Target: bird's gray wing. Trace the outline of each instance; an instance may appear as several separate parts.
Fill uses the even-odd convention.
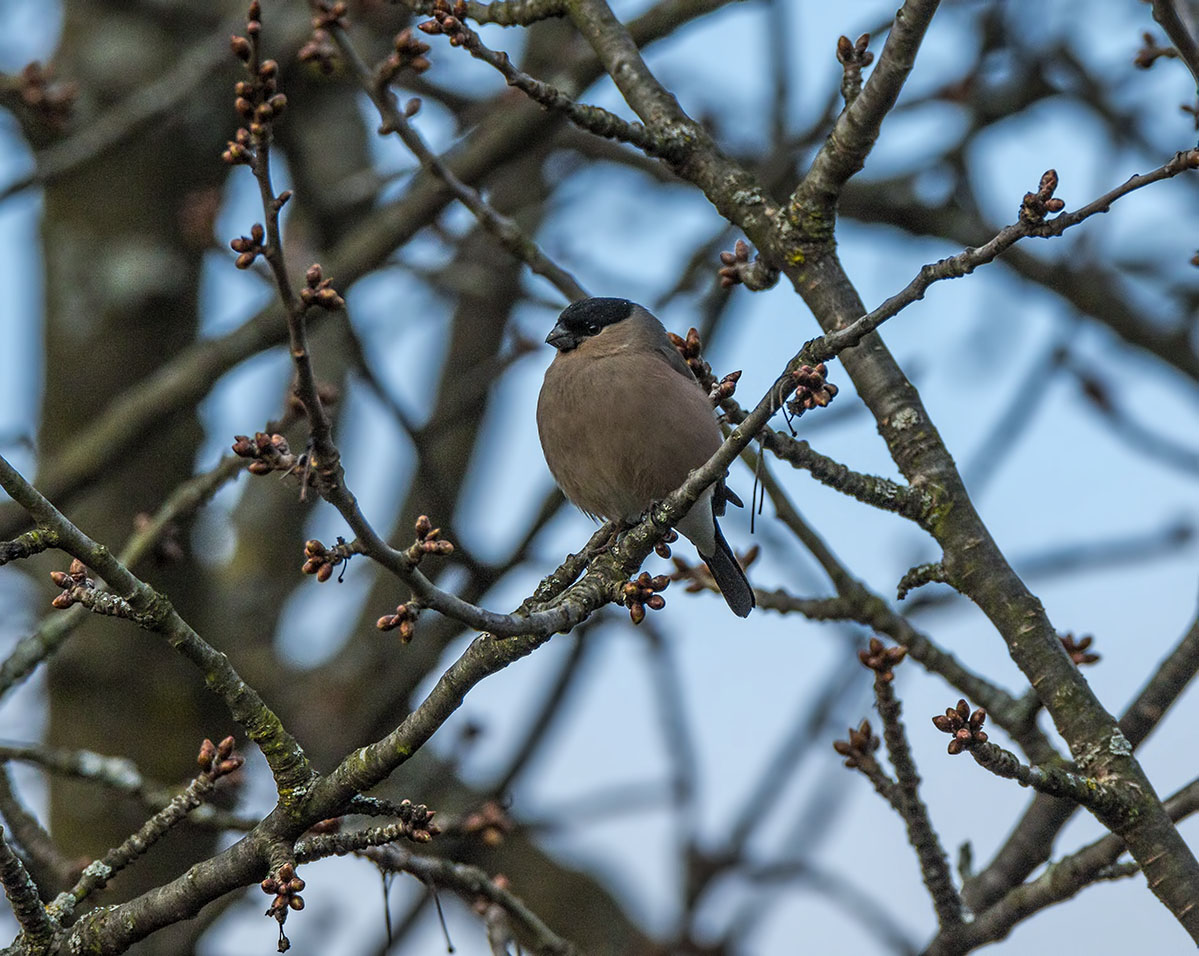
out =
[[[677,372],[692,381],[696,381],[692,371],[676,348],[668,340],[655,347],[655,352]]]

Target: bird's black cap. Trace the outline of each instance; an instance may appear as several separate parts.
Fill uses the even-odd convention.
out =
[[[574,348],[584,339],[596,334],[605,327],[622,321],[630,316],[635,306],[633,302],[623,298],[593,297],[574,302],[561,313],[556,324],[545,341],[564,352]]]

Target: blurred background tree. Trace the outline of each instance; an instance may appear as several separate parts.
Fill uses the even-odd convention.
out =
[[[1048,243],[1025,237],[965,280],[939,283],[885,326],[881,337],[829,363],[837,401],[807,413],[731,469],[730,485],[763,505],[725,521],[735,548],[761,550],[750,571],[762,608],[740,623],[686,571],[639,628],[611,604],[478,686],[373,793],[435,807],[443,832],[414,856],[394,848],[302,866],[307,907],[285,924],[298,953],[428,952],[442,944],[435,884],[458,952],[503,952],[508,934],[547,952],[566,939],[584,953],[963,952],[1014,934],[994,949],[1182,950],[1183,931],[1101,823],[1058,794],[1032,796],[945,750],[929,718],[964,698],[988,711],[987,732],[1028,763],[1136,784],[1135,768],[1090,765],[1104,722],[1044,625],[1078,636],[1066,649],[1123,732],[1175,818],[1189,814],[1197,791],[1186,686],[1199,663],[1194,537],[1199,363],[1194,176],[1170,157],[1195,143],[1194,59],[1185,4],[910,3],[895,30],[891,5],[669,0],[614,5],[627,35],[596,0],[447,8],[361,1],[346,11],[266,0],[261,38],[288,106],[270,125],[275,189],[294,191],[283,212],[283,255],[295,288],[316,261],[348,307],[308,314],[310,348],[350,487],[378,535],[404,550],[424,514],[456,548],[421,565],[438,588],[502,613],[518,606],[592,531],[553,488],[537,447],[532,406],[550,350],[539,343],[576,288],[643,301],[677,334],[696,326],[716,378],[744,370],[728,415],[751,408],[804,342],[885,302],[930,263],[988,243],[1005,224],[1072,215],[1138,173],[1162,172]],[[408,643],[374,623],[411,597],[408,583],[361,556],[320,584],[299,573],[306,539],[356,538],[343,514],[295,481],[245,476],[232,436],[279,430],[299,450],[308,440],[275,279],[262,259],[239,273],[227,244],[265,217],[254,175],[220,158],[239,125],[233,86],[247,76],[228,39],[248,32],[244,4],[12,3],[5,40],[0,276],[10,305],[0,320],[0,451],[82,530],[117,553],[142,529],[129,565],[255,688],[322,774],[359,747],[403,729],[452,661],[479,648],[461,616],[424,610]],[[6,732],[0,806],[8,838],[46,901],[76,883],[80,866],[126,840],[186,775],[200,739],[234,733],[248,764],[216,791],[216,813],[175,827],[93,901],[129,901],[130,937],[104,937],[101,951],[237,954],[273,947],[260,889],[229,893],[279,870],[276,856],[236,870],[218,852],[275,806],[277,779],[192,663],[128,621],[48,608],[47,574],[69,562],[52,551],[0,571]],[[1195,866],[1169,827],[1129,838],[1136,861],[1155,844],[1183,887]],[[910,649],[894,680],[873,680],[857,656],[874,634]],[[185,902],[174,879],[204,859],[223,889]],[[390,119],[376,70],[392,55],[397,107],[418,96],[419,111]],[[545,109],[527,77],[610,114]],[[0,540],[26,541],[27,510],[0,503]],[[483,892],[447,859],[496,877],[520,900]],[[894,496],[860,490],[854,474],[885,475]],[[899,746],[889,686],[905,707],[908,743]],[[906,409],[932,423],[915,443],[901,426]],[[506,50],[519,72],[506,83],[487,51]],[[378,868],[407,871],[377,894]],[[1053,166],[1061,185],[1037,196],[1042,174]],[[343,831],[378,823],[353,814]]]

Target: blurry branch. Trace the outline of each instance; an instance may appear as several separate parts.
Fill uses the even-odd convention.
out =
[[[1032,554],[1013,556],[1012,563],[1024,578],[1039,581],[1058,579],[1080,572],[1127,567],[1175,553],[1188,547],[1196,540],[1196,528],[1184,518],[1167,521],[1144,532],[1111,537],[1100,541],[1067,543]],[[949,605],[959,596],[949,589],[926,590],[906,599],[905,606],[908,616]]]
[[[1154,431],[1134,418],[1130,412],[1119,403],[1118,399],[1124,392],[1120,381],[1113,376],[1087,369],[1077,357],[1065,356],[1064,365],[1073,374],[1089,408],[1098,413],[1111,427],[1115,434],[1125,441],[1135,450],[1150,458],[1195,477],[1199,477],[1199,448],[1188,448]]]
[[[1055,373],[1059,370],[1066,343],[1065,336],[1058,336],[1040,357],[1029,363],[1026,371],[1012,391],[1008,405],[993,423],[980,444],[962,466],[962,479],[974,499],[978,500],[992,477],[998,474],[1002,461],[1016,449],[1020,437],[1031,425],[1050,390],[1049,385]]]
[[[428,146],[407,119],[419,106],[419,100],[412,100],[402,112],[384,74],[372,73],[350,41],[344,29],[334,26],[331,33],[342,56],[347,62],[362,88],[372,100],[382,121],[379,134],[394,132],[419,161],[424,168],[443,181],[459,201],[471,211],[482,226],[498,240],[512,255],[525,262],[534,273],[547,279],[569,301],[585,298],[587,293],[570,274],[546,256],[534,240],[523,232],[513,219],[502,214],[484,200],[479,191],[462,182]]]
[[[1151,0],[1153,18],[1160,24],[1173,44],[1179,56],[1187,67],[1196,83],[1199,87],[1199,43],[1196,38],[1196,28],[1191,11],[1185,0]]]
[[[407,872],[426,884],[445,887],[457,893],[470,904],[483,900],[498,905],[520,930],[526,943],[537,953],[567,956],[576,952],[574,945],[556,934],[518,897],[507,889],[505,880],[500,877],[492,878],[476,867],[416,854],[394,844],[389,846],[365,848],[360,852],[383,869]]]
[[[735,814],[729,828],[727,856],[736,859],[743,857],[754,831],[763,824],[771,811],[783,798],[788,775],[796,771],[800,763],[820,739],[821,731],[830,725],[838,708],[850,694],[851,686],[859,681],[860,671],[855,648],[849,647],[844,659],[838,663],[830,679],[824,682],[819,694],[812,698],[801,700],[796,715],[790,723],[791,731],[781,741],[759,775],[755,785],[743,802],[741,813]]]
[[[764,884],[795,882],[835,904],[844,911],[847,918],[876,937],[891,951],[898,954],[913,954],[918,951],[905,926],[887,912],[883,904],[885,899],[872,894],[876,887],[871,883],[868,889],[853,884],[836,871],[821,866],[807,859],[787,859],[750,867],[745,874],[754,886],[761,888]],[[735,942],[742,940],[753,927],[735,924],[725,935],[726,939]]]
[[[151,82],[137,85],[131,94],[64,139],[35,153],[35,171],[0,188],[0,202],[32,186],[50,184],[126,142],[148,124],[164,118],[193,97],[196,89],[228,61],[227,40],[230,31],[227,25],[217,30],[209,41],[198,43],[168,70]]]
[[[514,785],[530,765],[540,751],[568,695],[582,673],[589,649],[596,646],[596,638],[590,634],[590,621],[571,632],[570,638],[573,642],[569,653],[529,719],[520,743],[505,769],[489,787],[492,797],[501,798],[510,793]]]

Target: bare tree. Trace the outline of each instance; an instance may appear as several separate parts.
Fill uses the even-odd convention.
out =
[[[4,78],[4,99],[34,156],[33,171],[4,188],[4,202],[40,189],[46,381],[40,420],[1,438],[0,564],[33,572],[0,600],[54,607],[13,638],[0,670],[5,695],[45,667],[45,739],[0,746],[0,878],[15,918],[10,953],[256,951],[276,943],[241,911],[246,898],[278,923],[278,947],[325,952],[422,951],[445,896],[455,943],[490,953],[759,953],[804,933],[813,952],[966,953],[1019,931],[1045,948],[1040,911],[1115,881],[1155,946],[1199,939],[1199,865],[1176,825],[1199,807],[1193,744],[1182,713],[1163,730],[1160,758],[1141,753],[1199,668],[1194,566],[1195,384],[1199,377],[1193,214],[1199,48],[1187,5],[1166,0],[1095,23],[1087,5],[909,3],[873,24],[799,3],[662,0],[632,14],[600,0],[259,3],[227,8],[66,0],[58,54]],[[560,308],[595,291],[641,298],[681,331],[674,341],[727,427],[721,450],[632,527],[585,532],[539,465],[530,402],[546,360],[539,341]],[[714,581],[669,529],[723,475],[746,488],[759,543],[745,553],[759,608],[743,623],[717,609]],[[1084,490],[1046,450],[1094,448],[1101,524],[1067,504]],[[633,635],[641,692],[611,678],[598,721],[586,695]],[[1095,639],[1074,622],[1110,599],[1113,568],[1132,610]],[[397,886],[385,920],[360,890],[376,869]],[[323,878],[345,855],[359,864],[348,902]],[[1062,516],[1048,544],[1020,528],[1019,514]],[[563,848],[573,836],[600,833],[609,864]],[[593,755],[560,742],[586,712]],[[1018,451],[1044,419],[1053,423],[1031,463]],[[994,519],[981,499],[1000,486],[1016,501]],[[41,812],[29,765],[49,780],[48,821]],[[1085,135],[1096,188],[1076,172]],[[579,797],[568,777],[605,782]]]

